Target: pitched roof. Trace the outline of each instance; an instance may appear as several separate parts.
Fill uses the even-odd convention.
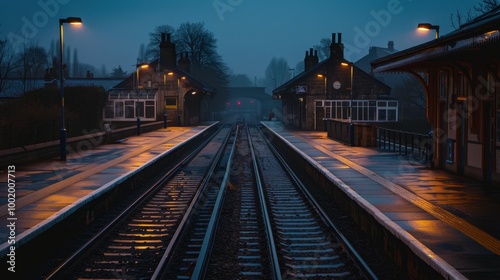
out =
[[[427,61],[432,61],[439,58],[444,58],[450,56],[455,56],[459,53],[467,53],[472,50],[477,50],[477,47],[482,47],[497,46],[500,42],[500,33],[498,29],[500,25],[500,5],[497,8],[474,19],[462,25],[456,30],[429,42],[377,59],[371,62],[372,67],[375,72],[381,72],[402,69],[402,67],[414,65]],[[475,52],[476,55],[483,56],[484,59],[491,59],[493,55],[498,58],[500,55],[493,47],[491,52]]]
[[[372,61],[392,54],[398,52],[398,50],[394,49],[392,41],[390,43],[389,41],[389,46],[385,48],[383,47],[378,47],[374,46],[370,47],[369,52],[369,53],[357,61],[356,60],[355,65],[362,69],[364,71],[368,73],[371,73],[371,66],[370,62]]]
[[[283,94],[289,92],[295,86],[299,85],[299,83],[311,76],[316,76],[319,72],[324,71],[328,68],[331,63],[331,57],[322,61],[307,71],[302,72],[296,76],[278,87],[273,91],[273,95],[276,94]],[[390,87],[372,76],[356,65],[354,63],[353,67],[357,75],[362,75],[368,78],[373,80],[374,83],[382,87],[387,89],[389,92]]]
[[[174,66],[166,72],[172,71],[180,76],[185,76],[191,84],[195,85],[199,88],[205,91],[212,92],[216,92],[215,88],[197,78],[192,74],[188,72],[177,66]],[[120,83],[113,87],[114,89],[121,88],[119,89],[128,88],[133,88],[133,81],[135,73],[131,74],[125,79]],[[150,69],[156,70],[158,66],[158,58],[152,62],[148,64]]]

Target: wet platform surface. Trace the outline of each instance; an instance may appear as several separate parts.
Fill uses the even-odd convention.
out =
[[[15,166],[15,191],[16,199],[14,216],[8,216],[7,193],[7,171],[0,173],[0,195],[2,203],[0,205],[0,219],[2,223],[7,223],[14,217],[16,225],[16,239],[20,240],[35,231],[41,231],[48,219],[61,214],[75,203],[121,176],[131,172],[152,159],[182,143],[191,137],[204,130],[208,126],[198,126],[196,127],[174,127],[162,129],[123,139],[112,144],[101,145],[90,150],[78,151],[67,155],[67,161],[63,162],[58,159],[48,160],[20,166]],[[5,249],[8,245],[6,241],[9,235],[9,229],[3,225],[0,229],[0,249]]]
[[[267,126],[331,173],[333,177],[345,184],[346,191],[351,192],[353,197],[366,204],[374,215],[381,215],[379,219],[391,226],[395,232],[422,252],[422,256],[432,262],[436,262],[440,269],[446,269],[453,277],[467,279],[500,279],[500,186],[488,186],[469,178],[452,174],[446,171],[426,168],[423,164],[409,160],[402,156],[375,148],[353,147],[327,138],[326,132],[286,130],[281,122],[262,122]]]
[[[352,147],[326,137],[326,132],[294,131],[285,129],[281,122],[262,122],[327,171],[333,180],[337,180],[344,190],[384,223],[409,244],[421,252],[421,257],[426,258],[457,279],[500,279],[500,187],[485,186],[479,182],[441,170],[429,169],[420,163],[410,161],[393,153],[370,148]],[[68,155],[67,162],[61,162],[56,159],[16,167],[16,234],[18,238],[33,230],[80,199],[96,191],[102,186],[131,171],[204,130],[206,126],[193,127],[175,127],[159,130],[128,138],[119,142]],[[2,200],[0,207],[0,217],[2,224],[7,223],[7,170],[0,172],[0,196]],[[0,230],[0,242],[5,247],[9,231],[5,225]]]

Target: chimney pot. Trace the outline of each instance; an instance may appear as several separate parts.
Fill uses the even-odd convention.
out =
[[[341,44],[342,43],[341,39],[342,33],[338,33],[338,44]]]
[[[332,33],[332,44],[336,43],[336,33]]]
[[[388,44],[388,49],[392,51],[393,49],[394,51],[394,41],[389,41]]]

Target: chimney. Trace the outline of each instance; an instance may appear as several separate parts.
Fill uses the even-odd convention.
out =
[[[336,34],[334,33],[332,33],[332,42],[330,46],[330,58],[333,58],[338,60],[342,60],[344,57],[344,46],[341,41],[341,33],[337,33],[338,35],[338,41],[336,41]]]
[[[187,52],[183,52],[182,54],[181,52],[181,57],[178,62],[178,66],[187,72],[190,72],[190,60]]]
[[[389,41],[388,44],[388,50],[390,51],[394,51],[394,42],[393,41]]]
[[[306,72],[308,71],[318,64],[319,60],[317,54],[317,50],[316,50],[313,55],[313,48],[310,48],[309,52],[307,51],[306,50],[306,55],[304,59],[304,71]]]
[[[165,38],[165,33],[162,33],[161,36],[160,48],[159,63],[159,69],[161,70],[165,70],[168,68],[172,68],[176,67],[177,63],[176,55],[175,44],[171,42],[171,38],[170,33],[166,33],[166,41]]]

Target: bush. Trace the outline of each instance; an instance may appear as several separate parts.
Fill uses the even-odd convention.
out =
[[[13,100],[2,106],[0,129],[0,149],[4,149],[33,144],[59,139],[59,131],[61,127],[61,100],[59,88],[42,88],[24,93],[19,99]],[[107,92],[101,87],[92,87],[76,86],[74,87],[65,87],[65,127],[69,137],[79,136],[89,131],[100,128],[102,119],[102,113],[107,97]]]

